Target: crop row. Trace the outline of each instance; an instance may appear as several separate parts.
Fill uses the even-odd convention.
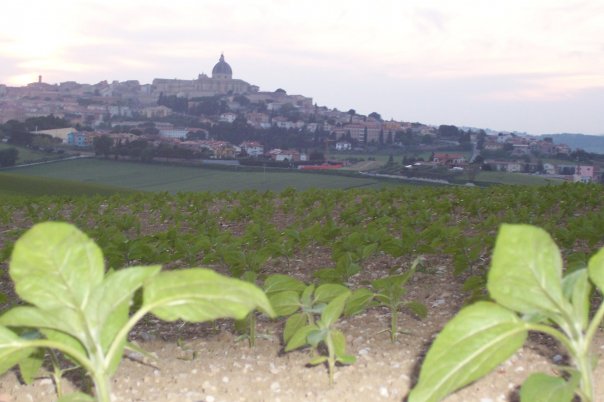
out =
[[[287,317],[283,334],[285,351],[311,346],[311,364],[327,363],[331,380],[336,362],[351,364],[355,357],[346,353],[345,338],[335,324],[341,315],[351,315],[377,304],[390,308],[392,341],[397,338],[397,311],[405,306],[419,316],[425,315],[425,306],[405,299],[404,287],[424,255],[449,255],[456,271],[464,280],[469,299],[487,299],[487,270],[497,230],[502,223],[524,223],[544,227],[561,246],[573,283],[587,282],[588,257],[604,244],[603,187],[586,185],[565,185],[552,188],[407,188],[380,190],[251,192],[231,193],[136,194],[105,197],[8,199],[0,208],[0,243],[3,259],[11,258],[11,277],[16,283],[16,294],[33,307],[15,307],[2,317],[2,325],[39,328],[38,319],[50,326],[41,332],[48,340],[34,341],[37,348],[56,348],[70,356],[91,373],[99,394],[106,394],[107,378],[120,360],[128,330],[149,311],[165,320],[182,319],[201,322],[223,316],[238,318],[238,326],[254,345],[256,313],[250,311],[257,306],[266,314]],[[113,332],[81,337],[78,325],[92,334],[99,329],[75,316],[71,327],[54,328],[47,318],[63,307],[62,320],[77,306],[61,306],[62,293],[50,285],[53,280],[59,284],[64,279],[51,276],[62,269],[91,288],[91,294],[119,293],[122,300],[101,318],[121,323],[109,325]],[[94,249],[100,245],[94,263],[95,276],[78,278],[76,273],[56,262],[72,253],[60,247],[76,246]],[[230,287],[241,293],[235,308],[204,315],[209,303],[190,285],[197,282],[211,289]],[[415,260],[413,267],[400,272],[395,265],[389,274],[360,286],[354,278],[365,271],[368,261],[377,256]],[[329,252],[329,262],[311,268],[311,277],[297,278],[290,274],[290,261],[302,259],[317,248]],[[13,244],[33,224],[46,221],[67,221],[81,228],[96,244],[70,226],[38,225],[46,230],[31,236],[29,248],[22,245],[20,253]],[[26,378],[42,359],[30,357],[31,346],[27,354],[11,351],[5,364],[28,360],[21,368]],[[216,268],[241,281],[235,282],[201,271],[174,268],[203,265]],[[126,306],[140,287],[145,296],[132,317],[128,318]],[[45,280],[36,282],[35,265],[48,266]],[[86,351],[63,339],[56,331],[75,336]],[[15,334],[0,327],[7,344],[18,341]],[[161,303],[183,303],[192,307],[174,311]],[[265,294],[253,293],[241,280],[260,286]],[[131,286],[118,293],[117,282],[132,280]],[[587,284],[567,291],[587,295]],[[516,316],[507,314],[504,325],[516,325]],[[99,255],[110,269],[104,279],[102,271]],[[47,264],[43,250],[49,255],[62,254]],[[570,302],[586,305],[588,300],[584,296]],[[169,267],[160,274],[154,263]],[[179,295],[170,293],[170,285],[179,288]],[[19,288],[19,281],[33,281],[30,285]],[[56,237],[66,241],[48,245]],[[599,275],[592,280],[600,287]],[[77,290],[73,298],[83,297]]]
[[[315,274],[323,281],[345,281],[358,272],[368,257],[382,253],[395,257],[434,254],[451,256],[456,272],[483,276],[498,227],[503,223],[525,223],[539,226],[548,231],[562,248],[565,257],[571,266],[582,265],[604,240],[603,186],[563,185],[555,188],[497,187],[486,189],[458,188],[406,188],[375,191],[357,190],[334,190],[266,192],[183,193],[177,195],[140,193],[107,197],[47,197],[28,199],[8,199],[0,207],[0,258],[7,259],[14,241],[25,229],[40,221],[64,221],[74,224],[96,241],[104,251],[109,267],[117,268],[140,264],[169,264],[173,266],[211,265],[224,268],[238,278],[247,270],[260,274],[268,260],[281,259],[288,266],[292,257],[303,256],[309,247],[325,247],[332,253],[331,271],[323,270]]]

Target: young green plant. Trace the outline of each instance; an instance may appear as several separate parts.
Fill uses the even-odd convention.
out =
[[[308,345],[318,350],[319,344],[324,344],[327,350],[327,355],[320,355],[312,357],[308,364],[315,365],[321,364],[326,362],[328,366],[329,376],[329,383],[333,385],[335,366],[337,362],[344,364],[352,364],[356,361],[356,357],[346,353],[346,342],[345,335],[334,326],[341,316],[345,308],[346,302],[350,295],[348,290],[336,297],[327,304],[321,313],[320,319],[315,323],[301,327],[291,337],[285,348],[286,352]]]
[[[390,324],[391,340],[393,343],[397,341],[399,331],[398,326],[398,312],[402,307],[406,307],[419,317],[424,318],[427,314],[427,309],[424,304],[414,301],[404,301],[404,297],[407,293],[405,286],[408,281],[414,274],[417,266],[422,260],[421,256],[414,260],[411,269],[402,274],[389,276],[370,282],[376,292],[374,296],[375,300],[381,305],[389,309],[391,325]]]
[[[447,395],[487,374],[522,347],[529,331],[537,331],[551,336],[565,348],[571,360],[571,367],[557,367],[567,376],[557,377],[537,373],[530,376],[521,387],[520,396],[521,402],[570,402],[576,394],[584,402],[595,402],[593,370],[594,356],[591,349],[593,339],[604,316],[604,303],[601,303],[590,320],[590,296],[593,283],[600,292],[604,292],[604,248],[590,258],[587,268],[577,270],[563,277],[562,260],[559,249],[549,235],[542,229],[527,225],[502,225],[495,246],[486,285],[493,302],[479,302],[463,309],[447,324],[435,340],[427,354],[421,369],[418,382],[409,395],[409,402],[439,401]]]
[[[55,222],[37,224],[16,242],[10,263],[9,273],[14,282],[17,295],[28,304],[11,308],[0,317],[0,374],[6,371],[40,349],[53,349],[65,355],[82,367],[93,380],[97,401],[110,402],[110,378],[115,372],[123,356],[128,334],[137,322],[150,312],[166,322],[180,319],[193,322],[202,322],[224,317],[241,319],[256,307],[273,316],[270,303],[262,291],[252,284],[222,276],[210,270],[197,268],[160,272],[160,266],[132,267],[105,273],[102,251],[94,242],[72,225]],[[38,330],[45,338],[31,339],[19,335],[9,328],[26,328]],[[139,309],[129,316],[129,309],[135,293],[139,288],[143,288],[143,299]],[[79,394],[79,400],[93,400],[90,396]]]

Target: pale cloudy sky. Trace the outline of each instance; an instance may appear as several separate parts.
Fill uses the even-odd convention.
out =
[[[39,73],[48,84],[71,80],[83,83],[135,79],[148,84],[155,78],[195,79],[200,72],[209,73],[223,51],[235,76],[270,91],[283,87],[288,93],[312,96],[317,104],[344,110],[354,108],[360,113],[379,112],[383,117],[407,121],[543,133],[568,132],[604,134],[604,0],[207,0],[18,0],[3,3],[0,14],[0,84],[23,85],[37,80]]]

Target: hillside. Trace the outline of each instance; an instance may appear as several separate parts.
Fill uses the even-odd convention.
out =
[[[595,153],[604,154],[604,135],[595,135],[575,134],[566,133],[562,134],[542,135],[540,138],[547,137],[552,137],[555,144],[566,144],[574,150],[575,149],[579,148],[591,153]]]

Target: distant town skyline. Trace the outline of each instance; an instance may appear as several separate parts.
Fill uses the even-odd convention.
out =
[[[0,84],[19,86],[38,81],[38,74],[49,84],[70,81],[92,84],[104,80],[138,80],[143,85],[157,78],[195,79],[199,73],[209,74],[222,52],[233,69],[233,78],[240,78],[269,92],[281,87],[289,93],[312,97],[317,104],[341,110],[354,109],[363,115],[376,111],[384,118],[438,125],[449,124],[537,134],[562,133],[604,134],[604,42],[604,0],[509,0],[505,2],[424,0],[376,0],[370,3],[357,1],[223,0],[124,1],[24,0],[3,5],[0,29]]]

